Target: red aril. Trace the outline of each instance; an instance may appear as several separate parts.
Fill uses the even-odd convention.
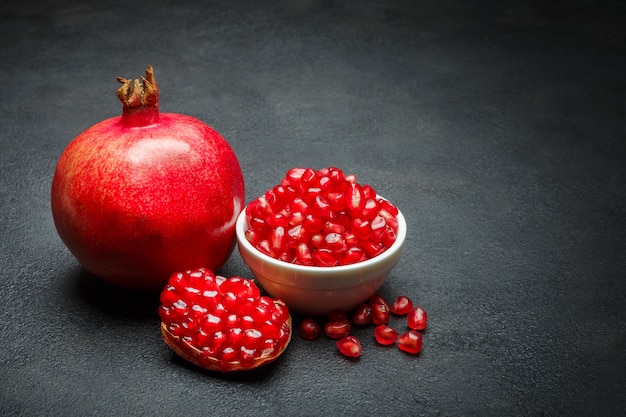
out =
[[[412,354],[417,354],[421,351],[422,345],[422,334],[415,330],[411,330],[403,334],[398,337],[398,348],[403,351]]]
[[[225,263],[234,249],[235,221],[244,204],[244,182],[239,163],[231,147],[219,133],[198,119],[186,115],[159,112],[158,91],[152,68],[148,67],[143,82],[118,78],[122,84],[117,94],[123,105],[122,115],[99,122],[78,135],[66,148],[58,161],[51,188],[51,210],[58,234],[70,251],[87,270],[104,280],[126,287],[161,289],[173,272],[201,267],[217,270]],[[264,241],[267,232],[253,238]]]
[[[370,303],[372,310],[372,322],[377,325],[384,324],[388,324],[390,317],[390,308],[388,303],[382,295],[378,293],[374,293],[370,298]]]
[[[426,312],[421,306],[416,306],[412,308],[407,317],[408,327],[413,330],[422,330],[426,328],[428,319],[428,316]]]
[[[202,268],[197,270],[175,273],[170,278],[160,297],[161,303],[159,310],[163,339],[168,346],[183,358],[201,367],[218,371],[234,371],[252,369],[275,360],[286,348],[291,338],[291,318],[286,304],[281,300],[261,295],[259,289],[253,281],[238,277],[225,278],[216,276],[208,269]]]
[[[390,345],[395,343],[398,337],[398,334],[396,330],[389,326],[384,324],[380,324],[374,328],[374,335],[375,339],[379,344],[384,345]]]
[[[326,336],[332,339],[339,339],[349,335],[351,330],[351,326],[350,321],[346,318],[342,318],[340,319],[334,320],[327,322],[324,326],[324,332]]]
[[[391,312],[396,315],[402,316],[407,314],[411,311],[412,307],[412,301],[408,297],[404,296],[398,296],[397,298],[391,307]]]
[[[359,340],[354,336],[345,336],[340,339],[335,343],[340,352],[345,356],[353,358],[360,357],[362,353],[362,347]]]
[[[306,318],[300,323],[299,327],[299,331],[302,338],[306,340],[313,340],[317,338],[321,333],[321,329],[318,323],[314,319],[310,318]]]
[[[357,325],[364,325],[369,324],[372,320],[372,309],[370,305],[365,303],[358,307],[353,316],[352,321]]]
[[[389,248],[396,241],[398,224],[397,218],[398,210],[392,203],[379,197],[370,185],[359,185],[354,175],[345,175],[339,168],[331,167],[316,171],[310,168],[293,168],[288,171],[280,183],[252,202],[246,210],[247,226],[246,237],[257,249],[274,258],[303,265],[328,267],[358,263],[379,255]]]

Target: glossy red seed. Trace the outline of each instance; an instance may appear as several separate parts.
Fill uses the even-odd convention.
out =
[[[310,168],[306,168],[302,174],[301,177],[301,182],[306,186],[310,187],[318,185],[318,179],[316,173],[313,169]]]
[[[409,328],[416,330],[422,330],[426,328],[428,319],[428,316],[426,312],[422,307],[418,306],[414,306],[408,314],[407,320]]]
[[[272,345],[279,349],[287,343],[291,332],[289,324],[289,311],[282,300],[261,296],[260,290],[253,281],[236,276],[228,278],[216,276],[205,268],[178,274],[173,274],[160,297],[159,313],[164,326],[170,334],[166,340],[170,343],[180,344],[180,350],[186,352],[192,349],[201,352],[201,356],[191,355],[208,367],[216,365],[208,358],[242,362],[251,366],[257,366],[253,361],[266,351],[266,346]],[[224,371],[230,365],[224,364]],[[173,340],[172,336],[180,339]]]
[[[379,243],[368,241],[364,241],[366,242],[362,242],[362,247],[364,251],[369,257],[369,258],[373,258],[377,256],[384,251],[384,247]]]
[[[325,198],[321,195],[317,195],[313,201],[310,208],[310,213],[315,216],[324,218],[330,216],[331,208],[329,204]]]
[[[317,338],[321,333],[321,329],[318,323],[314,319],[310,318],[306,318],[300,323],[299,327],[299,331],[302,338],[306,340],[313,340]]]
[[[388,302],[384,296],[380,293],[377,292],[370,296],[369,301],[370,305],[374,305],[381,304],[385,305],[388,310],[390,309],[390,306]]]
[[[398,337],[398,348],[403,351],[412,354],[417,354],[421,351],[422,345],[422,334],[415,330],[411,330],[403,334]]]
[[[377,214],[380,208],[379,204],[374,198],[370,198],[368,199],[367,199],[362,210],[361,209],[360,217],[368,220],[374,218]]]
[[[332,339],[339,339],[349,335],[351,330],[351,325],[349,320],[343,319],[344,320],[328,321],[324,326],[324,332],[326,336]]]
[[[377,194],[373,187],[372,186],[368,184],[363,184],[365,185],[362,185],[363,194],[366,200],[373,199],[377,199]]]
[[[382,324],[388,324],[390,317],[389,318],[390,309],[389,304],[381,294],[376,293],[370,297],[370,304],[372,308],[372,322],[377,325]]]
[[[329,267],[338,265],[338,258],[333,254],[332,250],[325,248],[319,248],[312,253],[312,257],[316,264],[316,265],[324,267]]]
[[[389,311],[387,307],[381,304],[372,306],[372,322],[377,325],[382,324],[386,324],[390,321]]]
[[[398,334],[396,330],[389,326],[384,324],[380,324],[374,328],[374,333],[375,339],[379,344],[384,345],[390,345],[395,343],[398,337]]]
[[[356,358],[361,356],[363,350],[359,340],[354,336],[345,336],[337,341],[336,345],[340,352],[345,356],[353,358]]]
[[[341,256],[339,261],[340,265],[348,265],[357,263],[365,260],[365,254],[361,248],[357,247],[353,247],[345,251]]]
[[[364,303],[357,308],[353,316],[352,321],[357,325],[364,325],[369,324],[372,320],[372,309],[370,304]]]
[[[296,248],[296,258],[295,263],[300,265],[311,266],[315,265],[315,261],[314,261],[309,248],[306,243],[299,243]]]
[[[291,168],[287,173],[285,178],[288,182],[288,184],[290,184],[296,188],[300,186],[301,182],[302,175],[304,174],[305,170],[304,168]]]
[[[347,183],[346,187],[344,192],[347,209],[353,212],[358,213],[362,210],[365,205],[365,201],[363,193],[362,188],[359,184],[355,183]]]
[[[312,234],[318,232],[319,232],[323,229],[324,223],[323,219],[321,217],[315,216],[311,214],[307,214],[304,219],[303,223],[303,227],[305,231]]]
[[[385,210],[388,214],[389,213],[393,216],[397,216],[399,212],[397,208],[397,207],[387,200],[380,199],[380,203],[381,209]]]
[[[398,296],[394,303],[392,304],[391,309],[391,313],[398,315],[404,315],[408,314],[411,310],[413,305],[411,300],[405,296]]]
[[[294,168],[288,171],[280,183],[249,204],[246,210],[246,217],[249,226],[245,236],[257,249],[268,255],[286,262],[308,264],[297,252],[296,248],[299,243],[306,243],[310,251],[321,248],[330,249],[334,254],[333,258],[324,252],[311,256],[316,266],[346,265],[359,262],[379,255],[395,242],[397,229],[397,208],[379,197],[371,186],[358,184],[354,175],[346,175],[336,166],[315,171],[310,168]],[[362,255],[351,249],[357,247],[361,249]]]

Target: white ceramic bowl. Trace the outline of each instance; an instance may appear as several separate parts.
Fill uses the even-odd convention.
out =
[[[289,263],[275,259],[257,250],[244,236],[247,228],[246,211],[244,209],[237,219],[236,230],[239,251],[244,261],[249,267],[260,286],[272,297],[279,297],[286,301],[291,311],[307,315],[325,315],[334,310],[349,311],[357,307],[377,291],[399,260],[403,251],[407,228],[405,219],[400,211],[397,216],[398,227],[396,240],[391,247],[376,257],[354,264],[330,267],[306,266]]]

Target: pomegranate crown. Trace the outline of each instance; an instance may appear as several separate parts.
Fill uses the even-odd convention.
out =
[[[117,81],[122,84],[117,91],[117,96],[123,104],[125,108],[133,108],[158,107],[158,88],[156,83],[152,66],[148,66],[146,70],[146,76],[141,78],[142,82],[138,79],[132,80],[121,77],[117,77]]]

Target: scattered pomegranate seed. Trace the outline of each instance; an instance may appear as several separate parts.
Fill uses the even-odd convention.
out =
[[[408,315],[407,319],[409,328],[413,330],[422,330],[426,328],[428,319],[428,316],[426,312],[423,308],[419,306],[414,306],[411,310]]]
[[[395,343],[398,337],[398,334],[396,330],[389,326],[384,324],[380,324],[374,328],[374,335],[377,342],[382,345],[390,345]]]
[[[308,340],[313,340],[317,338],[321,333],[321,329],[318,323],[314,319],[310,318],[306,318],[300,323],[299,328],[300,334],[303,339]]]
[[[340,352],[345,356],[355,358],[361,356],[363,350],[359,340],[354,336],[345,336],[340,339],[335,343]]]
[[[370,303],[372,310],[372,322],[377,325],[382,324],[387,324],[389,321],[389,316],[390,308],[388,303],[381,294],[375,293],[370,299]]]
[[[280,183],[249,204],[246,210],[248,226],[245,235],[255,248],[269,256],[283,261],[302,265],[327,267],[353,264],[377,256],[386,250],[395,242],[398,224],[397,219],[398,209],[390,202],[379,197],[371,186],[357,184],[355,175],[345,175],[339,168],[331,167],[316,171],[310,168],[291,168]]]
[[[388,346],[397,343],[399,350],[412,354],[418,354],[422,347],[422,335],[420,331],[426,327],[427,315],[424,309],[419,306],[413,306],[412,301],[406,296],[398,296],[391,308],[381,293],[374,293],[369,300],[358,307],[352,315],[352,322],[356,325],[364,325],[371,323],[376,325],[373,332],[376,342],[381,345]],[[336,310],[328,314],[328,320],[324,327],[324,332],[328,338],[336,339],[336,344],[343,355],[350,357],[359,357],[362,352],[362,347],[358,339],[351,334],[351,323],[346,312]],[[311,318],[307,318],[300,324],[300,329],[303,339],[314,340],[319,334],[319,325]],[[408,325],[410,330],[399,336],[397,331],[387,323],[390,321],[390,312],[398,316],[408,315]]]
[[[422,345],[422,334],[415,330],[411,330],[399,336],[398,341],[398,348],[403,351],[409,353],[413,354],[417,354],[421,351]]]
[[[326,336],[332,339],[339,339],[349,335],[351,330],[351,326],[350,322],[347,318],[334,321],[327,322],[324,326],[324,332]]]
[[[408,297],[404,296],[398,296],[396,300],[393,304],[391,308],[391,312],[396,315],[407,315],[411,311],[412,307],[412,301]]]
[[[364,325],[369,324],[372,320],[372,309],[370,305],[365,303],[358,307],[354,314],[352,319],[355,325]]]

